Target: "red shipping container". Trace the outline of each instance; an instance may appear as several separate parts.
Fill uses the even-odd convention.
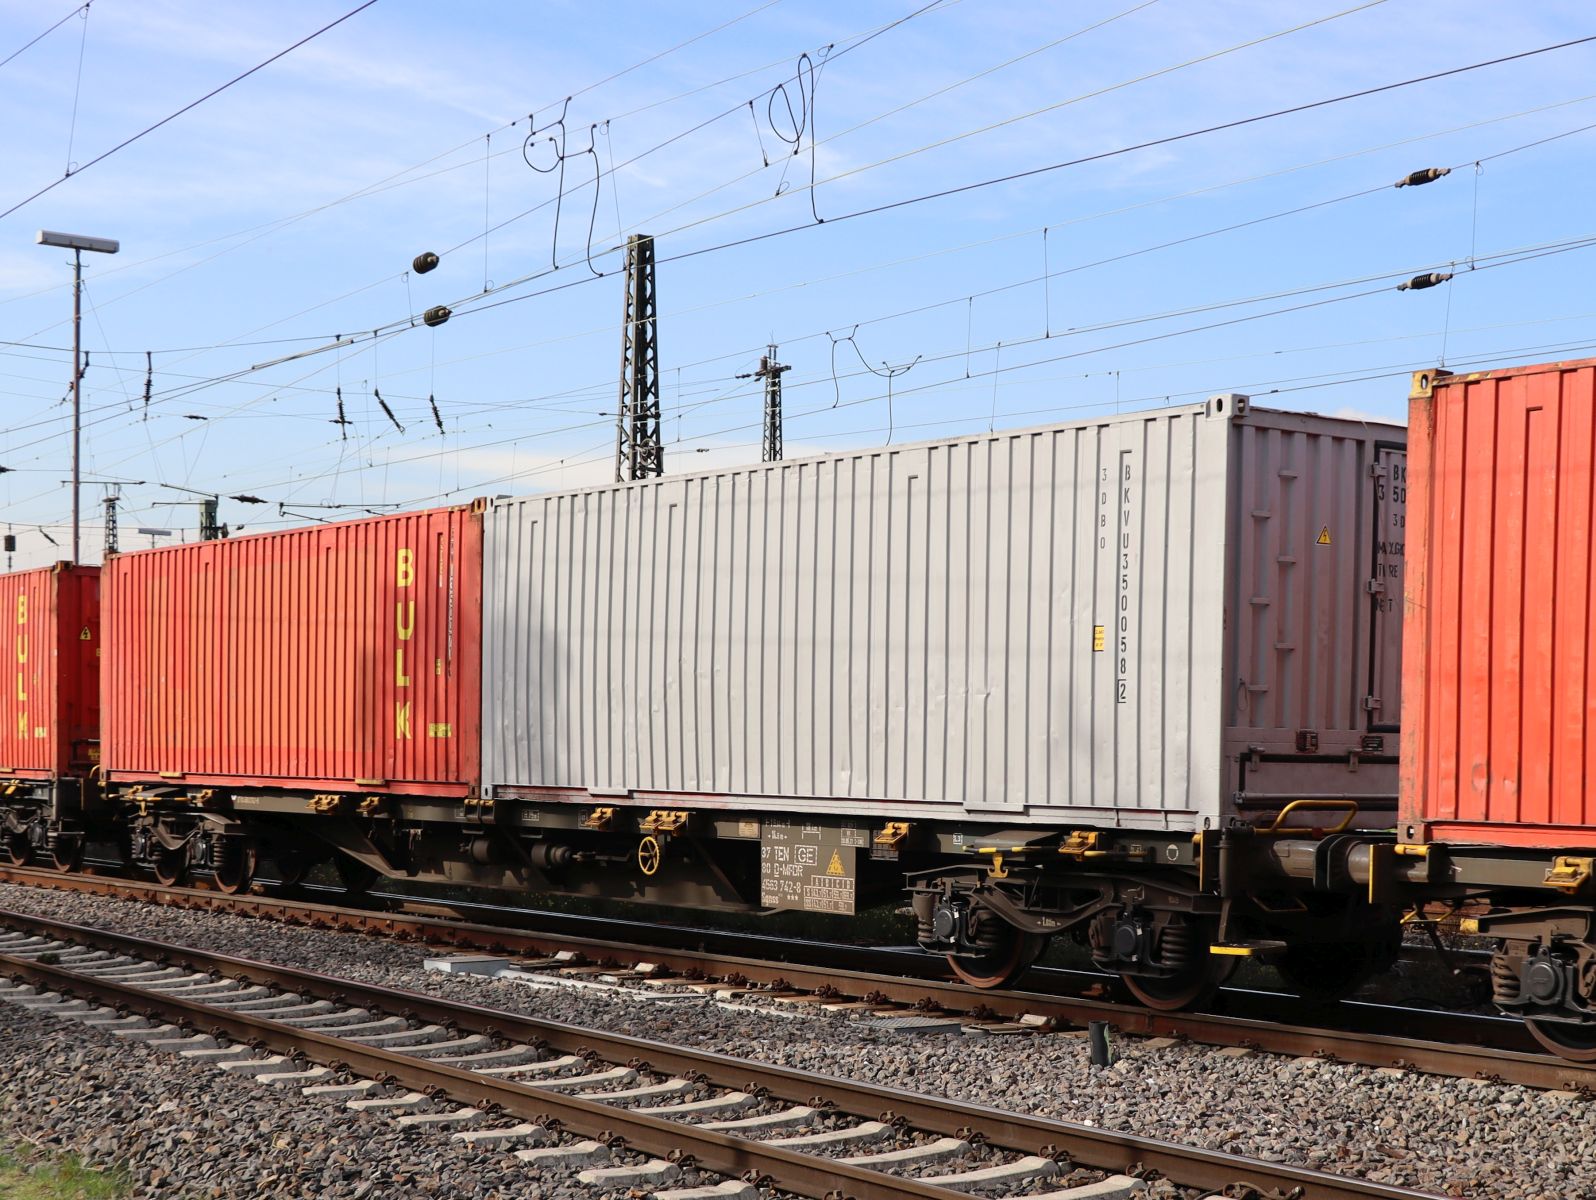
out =
[[[454,507],[118,555],[104,567],[105,636],[109,647],[104,682],[104,761],[107,782],[179,782],[202,786],[384,792],[445,796],[474,794],[479,773],[481,517],[475,510]]]
[[[0,617],[7,629],[4,689],[0,704],[0,773],[30,779],[51,779],[65,775],[86,775],[97,760],[99,729],[99,653],[100,647],[99,568],[61,565],[0,575]]]
[[[1596,358],[1464,375],[1415,375],[1409,425],[1409,484],[1400,815],[1402,838],[1554,848],[1596,845],[1596,581],[1593,577],[1593,456],[1596,446]]]

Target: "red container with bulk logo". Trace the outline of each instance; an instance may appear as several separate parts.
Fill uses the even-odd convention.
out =
[[[1410,410],[1408,532],[1399,834],[1405,839],[1559,848],[1596,844],[1596,694],[1591,673],[1596,657],[1596,575],[1591,571],[1596,534],[1596,358],[1468,374],[1421,372],[1414,379]]]
[[[87,775],[97,759],[99,731],[98,658],[100,649],[99,568],[61,565],[0,575],[0,620],[5,628],[3,689],[0,693],[0,777],[42,780]]]
[[[104,628],[108,649],[103,682],[105,776],[108,783],[174,783],[196,788],[361,791],[452,797],[474,794],[479,773],[481,518],[473,509],[452,507],[117,555],[103,569]]]

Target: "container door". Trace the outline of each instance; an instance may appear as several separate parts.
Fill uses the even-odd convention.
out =
[[[1369,732],[1392,732],[1399,728],[1401,696],[1401,662],[1407,481],[1405,448],[1384,444],[1377,446],[1373,472],[1375,525],[1372,552],[1372,575],[1368,587],[1371,606],[1370,641],[1370,676],[1364,704]]]

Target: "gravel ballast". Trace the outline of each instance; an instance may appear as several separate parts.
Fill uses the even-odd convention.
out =
[[[1596,1200],[1596,1105],[1563,1093],[1184,1045],[1145,1050],[1137,1039],[1116,1040],[1117,1063],[1104,1071],[1090,1068],[1085,1038],[1067,1034],[976,1038],[946,1033],[906,1035],[866,1029],[846,1016],[740,997],[732,1006],[697,997],[658,998],[658,988],[540,987],[422,970],[427,948],[377,936],[301,929],[253,918],[151,906],[107,898],[0,885],[2,907],[567,1022],[657,1038],[822,1074],[840,1075],[1019,1111],[1481,1200]],[[300,1166],[286,1168],[285,1182],[261,1184],[274,1157],[294,1159],[302,1142],[319,1143],[318,1162],[358,1132],[345,1116],[263,1088],[250,1088],[140,1047],[102,1044],[104,1037],[47,1017],[16,1017],[8,1005],[0,1051],[23,1066],[3,1076],[8,1115],[28,1136],[55,1127],[65,1145],[99,1162],[118,1154],[105,1140],[119,1119],[151,1122],[151,1130],[116,1134],[135,1176],[183,1160],[224,1163],[214,1184],[227,1189],[243,1178],[243,1159],[257,1159],[251,1187],[200,1195],[313,1195]],[[427,1150],[445,1157],[417,1164],[415,1146],[377,1118],[359,1118],[363,1169],[388,1173],[380,1190],[357,1193],[365,1174],[331,1181],[325,1195],[428,1195],[417,1171],[410,1182],[390,1182],[401,1166],[443,1172],[461,1196],[521,1195],[530,1177],[524,1164],[427,1136]],[[235,1109],[223,1140],[205,1138],[203,1122]],[[44,1100],[52,1087],[73,1101],[63,1109]],[[182,1108],[155,1117],[152,1110],[174,1099]],[[289,1149],[267,1152],[286,1137]]]
[[[0,1004],[0,1122],[8,1135],[77,1154],[88,1167],[125,1167],[135,1196],[376,1198],[457,1196],[477,1200],[526,1196],[535,1177],[516,1159],[465,1148],[437,1135],[404,1134],[387,1119],[305,1099],[299,1093],[223,1076],[215,1070],[51,1015]],[[588,1189],[563,1189],[551,1178],[541,1194],[593,1197]]]

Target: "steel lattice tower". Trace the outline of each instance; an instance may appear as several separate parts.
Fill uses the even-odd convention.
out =
[[[118,517],[117,510],[120,498],[118,492],[113,492],[104,496],[103,503],[105,512],[104,519],[104,556],[108,557],[118,552],[119,544]]]
[[[626,273],[620,391],[617,413],[616,482],[638,480],[663,474],[663,456],[658,349],[657,342],[654,243],[650,235],[635,234],[628,238],[626,253]]]
[[[762,357],[759,369],[752,375],[765,381],[764,423],[762,445],[762,461],[770,462],[779,461],[783,458],[782,391],[781,375],[792,368],[777,361],[777,347],[773,344],[768,347],[768,354]]]

